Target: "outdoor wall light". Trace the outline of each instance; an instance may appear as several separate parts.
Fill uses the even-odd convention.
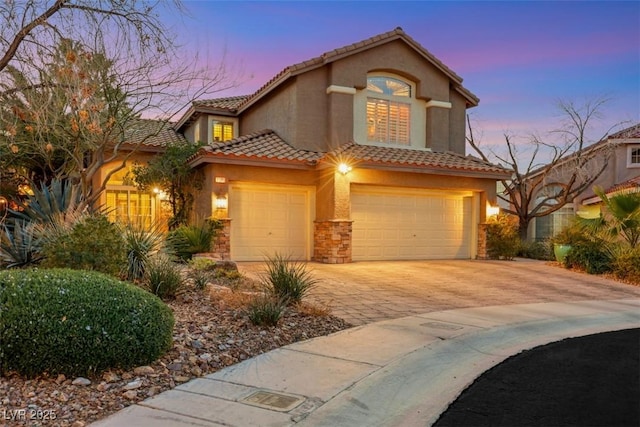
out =
[[[344,175],[345,175],[351,171],[352,169],[352,167],[345,163],[340,163],[338,166],[337,170]]]
[[[500,211],[500,207],[498,206],[493,206],[489,204],[487,204],[486,213],[487,217],[490,217],[499,215]]]
[[[220,210],[229,208],[228,207],[228,200],[226,196],[216,196],[215,203],[215,208]]]

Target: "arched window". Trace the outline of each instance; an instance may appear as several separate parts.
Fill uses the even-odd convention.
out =
[[[412,86],[408,83],[396,78],[385,76],[374,76],[367,77],[367,101],[366,105],[367,137],[368,142],[402,145],[411,145],[411,108]]]

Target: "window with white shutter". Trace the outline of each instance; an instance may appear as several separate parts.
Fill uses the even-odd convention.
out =
[[[366,106],[367,126],[367,138],[368,142],[393,144],[398,145],[411,145],[411,105],[410,101],[411,93],[411,86],[401,80],[389,77],[368,77],[367,89],[368,93]]]

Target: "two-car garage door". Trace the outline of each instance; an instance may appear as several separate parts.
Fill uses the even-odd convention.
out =
[[[351,195],[351,214],[353,221],[352,257],[354,261],[373,260],[446,259],[463,258],[470,258],[471,254],[472,198],[470,193],[456,193],[440,191],[409,190],[405,189],[353,185]]]

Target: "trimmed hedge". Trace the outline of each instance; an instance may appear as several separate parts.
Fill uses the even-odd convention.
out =
[[[170,308],[159,299],[145,290],[97,272],[62,269],[0,270],[0,372],[15,371],[29,377],[44,373],[72,376],[95,374],[110,368],[128,368],[153,362],[171,347],[174,319]]]

